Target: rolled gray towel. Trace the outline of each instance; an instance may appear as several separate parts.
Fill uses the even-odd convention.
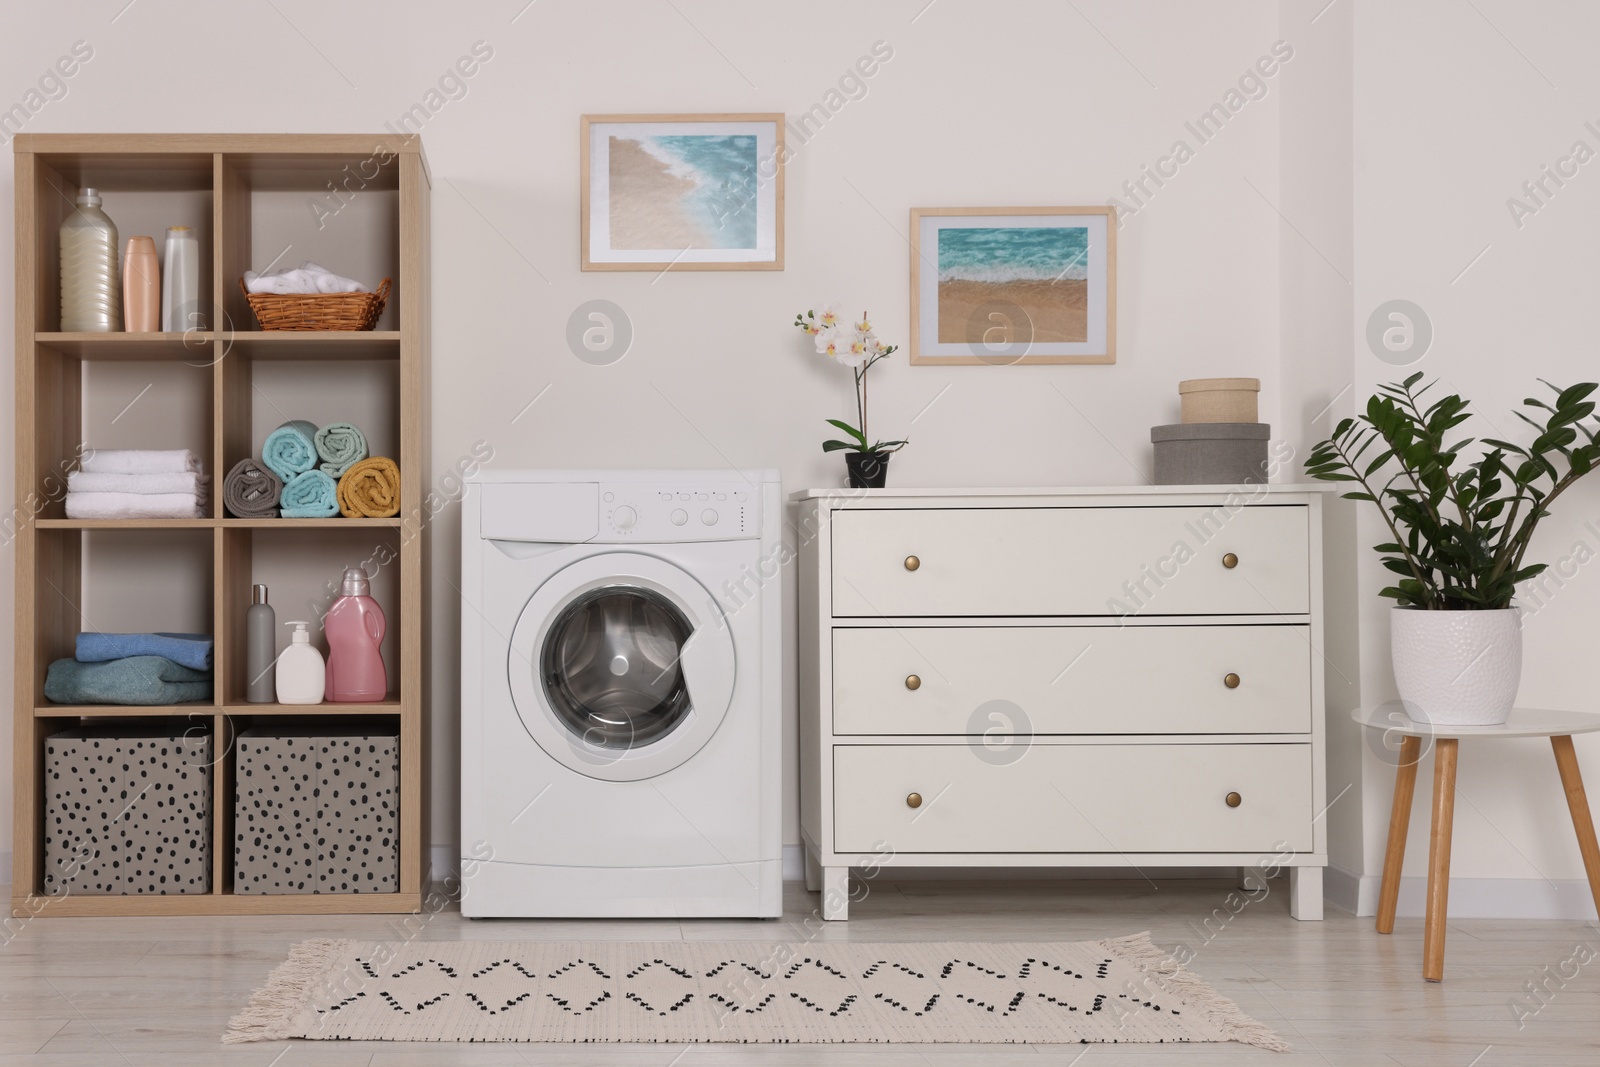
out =
[[[224,503],[228,514],[238,518],[275,518],[279,516],[279,504],[284,484],[276,474],[254,460],[247,458],[234,465],[223,482]]]

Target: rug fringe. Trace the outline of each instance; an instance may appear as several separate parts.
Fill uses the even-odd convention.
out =
[[[286,960],[271,972],[265,984],[253,993],[249,1005],[230,1020],[228,1030],[221,1038],[224,1044],[282,1040],[296,1035],[293,1024],[325,979],[332,966],[354,942],[340,939],[313,939],[297,943],[292,947]]]
[[[1129,962],[1141,966],[1166,990],[1201,1008],[1209,1021],[1217,1025],[1228,1039],[1276,1052],[1288,1052],[1292,1047],[1268,1026],[1245,1013],[1238,1005],[1212,988],[1204,981],[1185,969],[1170,953],[1151,942],[1151,933],[1147,932],[1101,940],[1097,943]]]

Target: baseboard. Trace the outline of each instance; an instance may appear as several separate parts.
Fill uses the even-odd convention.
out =
[[[1357,915],[1369,915],[1375,913],[1375,903],[1369,906],[1369,910],[1362,910],[1363,902],[1360,897],[1362,880],[1360,876],[1337,866],[1329,865],[1324,871],[1324,898],[1326,904]]]
[[[1449,919],[1524,919],[1593,922],[1598,916],[1588,882],[1582,879],[1531,879],[1451,878],[1449,887],[1448,912]],[[1375,916],[1382,875],[1358,876],[1330,867],[1324,893],[1330,901],[1360,916]],[[1426,876],[1402,877],[1396,915],[1405,918],[1423,918],[1426,910]]]
[[[443,882],[445,878],[458,875],[460,866],[460,859],[457,846],[453,844],[437,845],[431,847],[428,880],[430,884]],[[784,845],[782,857],[782,876],[785,881],[802,881],[804,876],[803,853],[801,845]],[[9,881],[9,853],[4,853],[6,880]]]

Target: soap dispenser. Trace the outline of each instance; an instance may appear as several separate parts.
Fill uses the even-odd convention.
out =
[[[386,626],[384,613],[370,594],[370,581],[364,569],[352,566],[344,571],[341,595],[332,605],[323,620],[329,648],[326,670],[325,694],[330,702],[370,703],[381,701],[387,696],[386,673],[380,650]]]
[[[276,686],[278,702],[282,704],[307,705],[322,703],[325,690],[325,673],[323,657],[311,643],[307,621],[289,621],[284,624],[294,628],[291,643],[278,658],[276,670]]]

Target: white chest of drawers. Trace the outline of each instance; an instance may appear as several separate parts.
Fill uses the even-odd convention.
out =
[[[822,891],[824,918],[847,918],[851,869],[880,867],[1224,867],[1290,870],[1290,912],[1301,920],[1322,918],[1321,874],[1326,862],[1320,489],[1302,486],[1253,487],[1249,491],[1177,486],[1132,489],[814,490],[797,493],[799,531],[801,815],[808,888]]]

